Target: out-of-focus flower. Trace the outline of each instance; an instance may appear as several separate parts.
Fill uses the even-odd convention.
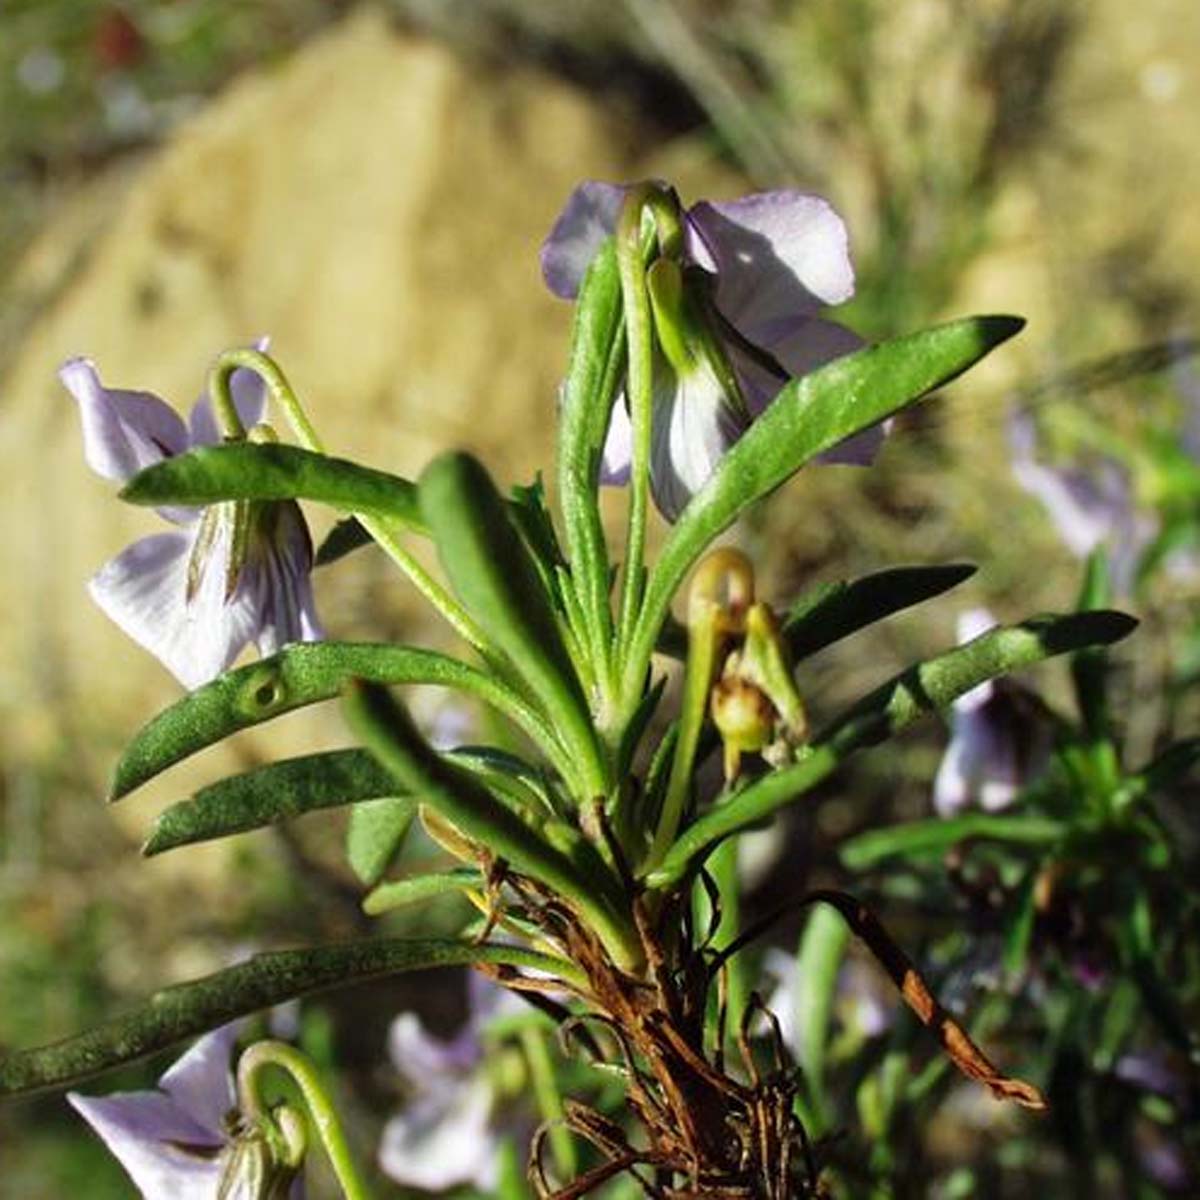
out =
[[[1102,545],[1107,549],[1113,588],[1126,593],[1132,585],[1140,557],[1155,535],[1156,522],[1135,507],[1132,485],[1127,473],[1116,463],[1104,458],[1090,470],[1050,466],[1037,458],[1037,430],[1032,414],[1018,409],[1009,418],[1009,436],[1013,474],[1019,485],[1042,503],[1066,547],[1079,558],[1085,558]]]
[[[407,1186],[436,1191],[467,1184],[487,1193],[496,1188],[501,1131],[496,1112],[497,1100],[494,1084],[485,1071],[484,1028],[496,1018],[525,1010],[517,996],[472,972],[469,981],[469,1015],[464,1027],[449,1041],[432,1036],[414,1013],[403,1013],[393,1021],[389,1034],[389,1057],[412,1090],[409,1101],[385,1126],[378,1154],[380,1167],[388,1176]]]
[[[948,818],[974,803],[989,812],[1008,808],[1023,787],[1043,768],[1049,749],[1043,731],[1022,712],[1014,694],[1001,681],[991,680],[979,685],[955,699],[951,713],[951,737],[934,781],[933,800],[937,813]],[[988,611],[976,608],[959,616],[958,639],[960,644],[972,641],[997,623]]]
[[[236,1022],[204,1036],[159,1079],[158,1090],[94,1097],[68,1092],[68,1100],[100,1136],[147,1200],[212,1200],[219,1196],[235,1200],[267,1200],[288,1196],[295,1200],[303,1194],[303,1183],[294,1170],[274,1160],[264,1136],[243,1126],[237,1105],[230,1061],[239,1029]]]
[[[169,506],[158,511],[179,529],[138,540],[103,567],[91,581],[88,590],[99,607],[132,638],[158,658],[188,688],[196,687],[225,670],[251,641],[266,656],[288,643],[322,638],[311,589],[312,545],[299,505],[290,502],[222,503],[199,510]],[[79,405],[86,462],[102,477],[124,482],[144,468],[192,448],[218,442],[219,436],[208,399],[197,401],[187,425],[165,402],[150,393],[105,388],[92,361],[77,357],[60,368],[59,377]],[[261,420],[265,403],[261,384],[251,372],[236,372],[232,382],[234,400],[244,424],[251,427]]]
[[[834,1014],[844,1035],[856,1044],[884,1033],[892,1024],[897,1006],[896,994],[881,972],[856,955],[846,955],[839,968],[834,1001]],[[767,950],[762,966],[762,973],[772,986],[767,1005],[779,1022],[784,1044],[799,1061],[805,1058],[805,1048],[801,1044],[796,987],[797,965],[795,956],[774,947]]]
[[[825,199],[789,190],[755,194],[727,203],[700,202],[682,214],[684,293],[677,317],[711,335],[716,354],[703,354],[703,337],[687,336],[680,353],[672,354],[658,297],[651,287],[662,346],[669,360],[656,368],[652,481],[657,504],[672,520],[713,471],[719,459],[789,381],[863,345],[854,333],[817,315],[823,307],[844,302],[853,294],[854,280],[844,223]],[[594,251],[614,229],[629,187],[592,181],[581,184],[570,197],[541,250],[542,271],[549,289],[563,298],[575,298]],[[605,450],[601,483],[625,483],[629,476],[630,429],[624,400],[618,398]],[[822,457],[826,460],[864,464],[872,459],[884,434],[880,427],[848,439]],[[688,278],[698,268],[706,284],[692,287]],[[732,390],[719,367],[723,359],[732,373]]]

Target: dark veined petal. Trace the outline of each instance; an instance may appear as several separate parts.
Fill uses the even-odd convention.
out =
[[[257,615],[257,627],[253,637],[260,654],[267,657],[289,643],[322,640],[325,635],[315,609],[311,580],[313,561],[312,543],[302,512],[296,503],[288,501],[257,506],[254,518],[258,525],[239,585],[238,601],[244,588],[246,599]]]

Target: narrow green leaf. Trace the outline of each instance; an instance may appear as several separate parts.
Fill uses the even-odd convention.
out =
[[[561,959],[516,946],[466,943],[450,940],[373,939],[306,949],[262,953],[237,966],[156,992],[141,1008],[81,1034],[44,1047],[11,1053],[0,1057],[0,1095],[13,1095],[68,1085],[167,1048],[235,1019],[299,996],[408,971],[478,963],[501,964],[544,971],[575,983],[583,982],[577,968]]]
[[[706,485],[693,497],[673,529],[652,572],[627,661],[626,688],[638,686],[667,610],[689,571],[711,542],[749,506],[771,492],[811,459],[854,433],[873,425],[952,380],[1022,328],[1024,321],[1010,316],[984,316],[957,321],[873,346],[843,357],[787,385],[725,457]]]
[[[888,616],[946,592],[973,575],[977,569],[972,564],[947,564],[931,566],[903,566],[879,571],[853,581],[822,585],[815,595],[801,597],[784,618],[783,629],[793,660],[799,661],[855,632]]]
[[[482,875],[477,869],[460,868],[446,872],[417,875],[408,878],[381,883],[366,896],[361,907],[369,915],[378,915],[397,908],[413,905],[446,893],[483,887]]]
[[[163,504],[206,505],[225,500],[309,500],[329,504],[337,509],[391,519],[418,532],[425,532],[414,483],[400,477],[342,459],[287,445],[242,442],[196,449],[167,459],[139,473],[120,491],[121,498],[134,504],[158,506]]]
[[[445,571],[462,602],[530,687],[545,713],[552,714],[556,728],[575,761],[578,773],[593,795],[607,793],[604,769],[582,688],[561,636],[555,612],[528,551],[487,471],[474,457],[461,453],[449,453],[434,460],[423,472],[419,484],[420,506],[431,530]]]
[[[1136,625],[1135,619],[1118,612],[1102,611],[1032,618],[1018,625],[992,629],[965,645],[909,668],[859,701],[822,732],[795,765],[781,768],[752,782],[695,821],[674,843],[660,867],[647,878],[650,887],[673,885],[686,874],[693,859],[722,838],[761,821],[821,783],[850,755],[886,739],[924,714],[948,706],[958,696],[987,680],[1087,645],[1112,643],[1127,635]]]
[[[351,809],[346,835],[346,853],[349,864],[363,885],[371,887],[379,882],[401,849],[416,814],[417,805],[414,799],[392,795],[358,803]],[[395,791],[394,779],[391,788]]]
[[[818,904],[809,915],[801,940],[794,970],[793,1014],[798,1032],[797,1045],[800,1066],[820,1127],[809,1130],[810,1135],[820,1136],[828,1131],[834,1118],[826,1088],[825,1069],[832,1017],[840,968],[850,936],[850,929],[835,909]]]
[[[371,535],[356,517],[348,517],[337,522],[327,535],[317,550],[314,559],[314,564],[318,567],[332,564],[360,548],[374,543]]]
[[[620,915],[623,896],[595,850],[579,831],[561,821],[543,818],[538,827],[503,804],[473,777],[433,750],[415,727],[408,713],[381,686],[352,680],[345,689],[345,712],[350,726],[372,754],[390,772],[405,793],[417,795],[467,837],[517,869],[548,886],[589,920],[600,936],[619,945],[632,932]]]
[[[899,856],[939,855],[963,840],[993,841],[1036,846],[1054,845],[1068,834],[1068,827],[1061,822],[1033,815],[1010,815],[970,812],[954,817],[919,820],[863,833],[840,846],[839,856],[846,867],[853,871],[869,870],[887,859]]]
[[[175,763],[235,733],[301,707],[336,697],[350,678],[360,678],[383,684],[425,684],[459,689],[488,703],[545,744],[553,739],[545,722],[503,684],[478,670],[442,654],[387,644],[319,642],[291,645],[269,658],[228,672],[187,695],[154,718],[137,733],[117,765],[110,795],[113,800],[120,798]]]
[[[607,645],[611,638],[612,622],[609,601],[609,562],[597,498],[600,460],[623,367],[625,338],[620,280],[614,242],[610,237],[596,252],[584,277],[576,307],[569,362],[563,385],[559,417],[558,484],[568,550],[580,600],[598,643]]]
[[[353,748],[309,755],[273,763],[220,781],[165,809],[155,822],[142,853],[150,857],[176,847],[244,832],[327,808],[355,802],[395,796],[396,782],[368,753]]]

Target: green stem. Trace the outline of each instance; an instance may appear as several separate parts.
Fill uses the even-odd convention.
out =
[[[237,1089],[240,1106],[244,1115],[261,1122],[270,1122],[271,1118],[262,1101],[258,1086],[263,1069],[273,1066],[285,1071],[296,1084],[307,1107],[310,1119],[327,1154],[346,1200],[371,1200],[371,1193],[359,1174],[335,1109],[311,1062],[295,1048],[282,1042],[268,1040],[254,1044],[242,1054],[237,1067]]]
[[[298,397],[280,367],[268,355],[251,348],[235,348],[222,353],[211,368],[209,379],[209,391],[218,423],[225,436],[236,436],[231,429],[244,433],[231,394],[231,377],[238,368],[252,371],[262,380],[272,401],[283,411],[302,447],[316,453],[324,453],[324,445]],[[363,513],[353,513],[358,521],[457,633],[491,661],[499,656],[475,621],[401,543],[395,522]]]
[[[549,1130],[550,1146],[561,1181],[565,1183],[573,1179],[579,1167],[575,1145],[569,1130],[563,1125],[564,1107],[544,1034],[541,1029],[529,1025],[521,1031],[521,1043],[526,1057],[539,1110],[544,1120],[555,1123]]]

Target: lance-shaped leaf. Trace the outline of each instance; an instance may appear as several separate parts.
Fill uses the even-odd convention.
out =
[[[434,537],[442,564],[458,596],[528,685],[546,714],[551,714],[562,741],[576,760],[577,773],[595,795],[607,792],[604,769],[585,699],[573,664],[564,645],[554,609],[528,551],[486,469],[471,455],[451,452],[436,459],[423,471],[419,484],[420,507]]]
[[[576,306],[569,362],[561,393],[558,447],[558,484],[568,550],[579,599],[599,641],[606,643],[611,636],[611,611],[609,607],[609,563],[597,498],[600,461],[623,366],[625,338],[620,281],[613,239],[609,238],[594,255],[583,281]]]
[[[1034,846],[1054,845],[1068,834],[1068,827],[1060,821],[1033,815],[1016,815],[970,812],[950,818],[937,817],[865,832],[845,843],[838,852],[842,862],[851,870],[866,870],[891,857],[941,855],[961,841],[991,841]]]
[[[492,855],[552,889],[587,919],[607,944],[625,957],[631,932],[628,919],[621,918],[622,898],[615,880],[596,851],[578,831],[563,822],[546,817],[537,826],[501,803],[481,783],[430,747],[405,711],[382,686],[352,681],[345,691],[345,712],[352,729],[407,794],[416,795],[466,837]]]
[[[904,609],[940,595],[972,576],[977,569],[971,564],[948,564],[929,566],[905,566],[886,569],[854,580],[825,585],[800,599],[786,614],[782,628],[794,661],[799,661],[855,632]]]
[[[449,893],[483,888],[485,881],[478,869],[460,868],[446,872],[417,875],[408,878],[382,883],[366,896],[362,905],[364,912],[370,915],[377,915],[394,909],[419,903]]]
[[[562,959],[516,946],[471,943],[449,940],[372,939],[312,948],[261,953],[236,966],[156,992],[141,1008],[76,1036],[46,1046],[0,1055],[0,1095],[14,1095],[67,1085],[152,1054],[238,1018],[300,996],[407,971],[479,963],[544,971],[578,987],[583,981],[578,968]]]
[[[160,814],[142,851],[149,857],[176,847],[244,832],[301,816],[306,813],[350,803],[396,797],[396,781],[370,754],[354,748],[313,754],[263,766],[203,788],[190,798],[172,805]],[[412,815],[413,801],[401,800]]]
[[[819,905],[809,916],[800,943],[794,975],[793,1016],[797,1027],[796,1052],[816,1117],[822,1127],[811,1131],[819,1135],[833,1122],[833,1112],[826,1086],[825,1069],[839,974],[849,939],[849,929],[843,920],[829,907]]]
[[[150,856],[186,845],[241,833],[332,807],[354,804],[347,834],[347,852],[352,866],[364,883],[375,884],[394,855],[415,812],[416,797],[398,796],[396,779],[370,753],[359,749],[343,749],[288,759],[221,780],[166,808],[158,817],[142,852]],[[533,813],[546,809],[544,800],[527,779],[528,764],[490,748],[459,748],[446,754],[481,779],[510,806]]]
[[[337,522],[329,532],[317,550],[314,559],[314,565],[319,567],[332,564],[360,548],[373,543],[374,540],[371,535],[356,517],[348,517]]]
[[[504,714],[544,746],[554,745],[553,735],[543,719],[505,685],[486,674],[443,654],[386,644],[323,642],[290,645],[274,656],[227,673],[182,698],[143,727],[127,747],[115,771],[110,797],[118,799],[175,763],[243,729],[304,706],[336,697],[350,678],[360,678],[383,684],[421,684],[455,688],[477,697]]]
[[[716,471],[686,507],[672,531],[651,574],[626,666],[626,688],[638,687],[663,620],[688,571],[714,539],[750,505],[770,493],[813,457],[925,396],[956,377],[1022,328],[1022,319],[1006,316],[984,316],[957,321],[860,350],[835,360],[816,371],[790,382],[724,457]]]
[[[241,442],[199,449],[171,457],[136,475],[120,493],[121,498],[139,505],[207,505],[226,500],[309,500],[324,503],[342,510],[391,519],[419,532],[425,531],[414,484],[404,478],[345,460],[288,445]]]
[[[370,888],[379,882],[401,850],[417,812],[417,802],[407,797],[390,796],[366,800],[352,807],[347,825],[345,845],[347,860],[358,879]]]
[[[686,874],[693,860],[715,842],[771,816],[776,810],[798,799],[825,779],[851,754],[890,737],[922,715],[948,706],[954,699],[984,681],[1085,646],[1114,643],[1129,634],[1137,621],[1119,612],[1099,611],[1032,618],[1018,625],[992,629],[967,644],[907,669],[853,705],[816,738],[800,761],[755,780],[696,820],[675,842],[660,865],[647,879],[651,887],[671,886]]]

